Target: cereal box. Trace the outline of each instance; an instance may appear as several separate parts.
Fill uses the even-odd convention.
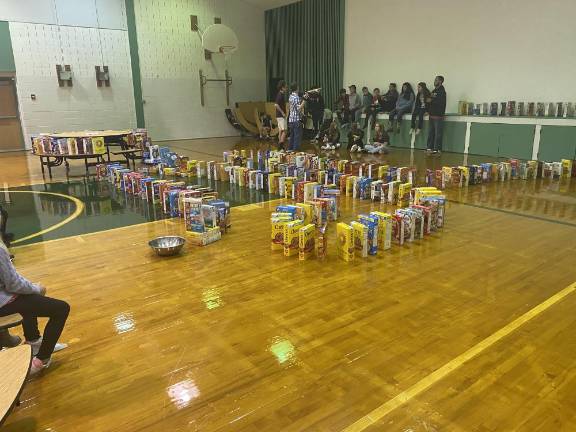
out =
[[[396,214],[402,216],[404,223],[404,241],[413,242],[415,237],[415,216],[412,212],[407,209],[397,209]]]
[[[327,223],[317,229],[316,248],[316,256],[318,259],[322,259],[326,258],[327,254]]]
[[[370,213],[371,216],[375,216],[378,220],[378,248],[381,250],[386,250],[391,248],[392,230],[392,215],[381,212],[375,211]]]
[[[92,145],[92,150],[93,154],[105,154],[106,152],[106,148],[105,144],[104,139],[103,137],[92,137],[91,141]]]
[[[571,177],[572,173],[572,167],[573,161],[568,159],[563,159],[561,160],[562,168],[562,176],[563,178],[567,178]]]
[[[371,215],[359,215],[358,218],[360,223],[364,224],[368,229],[368,255],[377,255],[378,245],[379,218]]]
[[[299,231],[303,224],[299,219],[294,221],[288,222],[284,225],[284,243],[283,248],[284,252],[284,256],[291,256],[299,254]]]
[[[184,198],[184,207],[183,211],[186,229],[187,231],[196,232],[200,232],[200,233],[205,231],[202,208],[202,200],[198,198]]]
[[[354,243],[354,230],[351,226],[344,223],[338,223],[337,228],[338,256],[345,261],[349,262],[354,260],[354,252],[355,248]]]
[[[352,226],[354,232],[353,236],[354,240],[354,245],[356,256],[363,257],[368,257],[368,227],[361,223],[356,221],[352,221],[350,225]]]
[[[311,224],[315,224],[315,217],[314,206],[309,203],[297,203],[296,205],[300,210],[298,213],[299,218],[302,220],[305,225]]]
[[[196,232],[194,231],[189,233],[188,238],[191,244],[199,246],[205,246],[221,239],[221,233],[220,228],[216,227],[214,228],[208,228],[202,232]]]
[[[315,246],[316,226],[312,224],[309,224],[304,226],[299,229],[299,259],[304,260],[309,259],[313,254],[315,250]]]
[[[293,220],[282,218],[273,218],[271,221],[272,228],[271,231],[271,250],[284,250],[284,233],[285,225]]]
[[[410,183],[404,183],[399,185],[398,200],[398,206],[401,207],[408,207],[410,204],[410,197],[412,188],[412,184]]]
[[[392,239],[395,243],[399,245],[403,245],[405,240],[405,231],[404,220],[402,216],[398,214],[394,214],[392,217]]]
[[[399,188],[401,183],[398,181],[393,181],[389,183],[388,184],[388,202],[394,205],[398,205],[399,193]]]

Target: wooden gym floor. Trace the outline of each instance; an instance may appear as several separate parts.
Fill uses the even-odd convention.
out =
[[[576,429],[576,267],[576,182],[512,182],[448,191],[447,227],[429,239],[348,264],[335,258],[333,224],[328,259],[303,262],[269,251],[269,214],[281,200],[232,208],[232,229],[221,241],[202,249],[188,245],[182,258],[159,259],[146,248],[149,238],[168,233],[184,233],[181,221],[156,221],[14,248],[17,266],[23,274],[48,286],[48,294],[69,301],[73,309],[62,339],[71,347],[54,355],[54,363],[44,376],[26,384],[21,405],[8,418],[4,430],[14,432],[51,431],[388,431],[567,431]],[[341,220],[345,221],[380,205],[344,198]],[[32,163],[26,175],[9,168],[9,185],[42,181]],[[448,154],[431,160],[419,152],[413,155],[418,166],[454,163],[463,156]],[[219,154],[232,144],[216,141],[207,153]],[[388,157],[408,165],[411,154],[398,151]],[[197,143],[179,143],[189,153],[198,152]],[[11,156],[11,166],[27,164],[22,156]]]

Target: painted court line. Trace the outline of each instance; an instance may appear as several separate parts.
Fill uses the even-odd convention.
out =
[[[452,372],[513,332],[526,323],[565,298],[576,290],[576,282],[575,282],[544,301],[480,342],[468,350],[425,377],[418,382],[396,396],[375,409],[351,425],[344,429],[344,432],[359,432],[371,426],[399,407],[426,390],[433,385],[444,378]]]

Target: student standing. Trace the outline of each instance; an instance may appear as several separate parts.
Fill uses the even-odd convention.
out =
[[[413,111],[412,115],[411,126],[411,133],[415,132],[417,136],[423,128],[423,119],[424,115],[429,109],[429,102],[431,94],[424,82],[419,82],[417,89],[418,93],[417,93]],[[418,125],[416,125],[416,121],[418,118]]]
[[[279,138],[279,146],[283,149],[286,138],[286,132],[287,128],[286,121],[286,115],[285,111],[286,107],[285,94],[287,90],[286,82],[282,80],[278,84],[277,88],[278,90],[275,101],[276,117],[279,133],[278,140]]]
[[[446,92],[443,85],[444,80],[444,76],[437,76],[434,81],[435,89],[431,92],[429,113],[430,123],[430,127],[427,144],[427,151],[434,153],[440,153],[442,149],[442,144],[444,119],[446,108]]]
[[[395,108],[391,111],[389,116],[390,124],[389,132],[393,131],[397,134],[400,130],[400,125],[403,115],[412,111],[413,106],[415,97],[413,90],[411,86],[407,81],[402,86],[402,90],[400,95],[397,99]]]
[[[320,130],[324,115],[325,106],[323,98],[320,92],[321,89],[316,86],[308,92],[307,109],[310,113],[312,117],[313,125],[316,134],[314,140],[318,140],[320,134]]]
[[[302,121],[302,113],[305,101],[300,97],[298,92],[299,88],[297,83],[291,83],[291,94],[289,98],[289,119],[290,137],[289,150],[294,151],[299,150],[301,141],[303,128]]]
[[[362,105],[359,118],[360,118],[363,113],[367,118],[370,112],[372,101],[372,95],[367,87],[363,87],[362,90]],[[367,125],[366,122],[364,127],[366,129]]]
[[[349,104],[350,120],[353,121],[358,122],[361,112],[360,110],[362,106],[362,99],[358,93],[355,84],[348,87],[350,92],[348,96],[349,100]]]

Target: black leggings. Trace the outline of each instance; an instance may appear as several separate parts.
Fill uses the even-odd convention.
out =
[[[416,129],[416,120],[418,117],[418,129],[422,130],[423,126],[423,118],[427,108],[415,107],[413,112],[412,114],[411,127],[412,129]]]
[[[365,119],[364,128],[367,128],[369,120],[371,119],[371,128],[374,129],[377,118],[378,113],[384,112],[379,108],[375,108],[373,107],[368,110],[367,110]]]
[[[67,302],[35,294],[29,295],[18,295],[12,302],[7,304],[0,308],[0,316],[4,316],[19,313],[23,318],[22,324],[26,341],[34,341],[41,337],[38,327],[37,317],[48,317],[49,319],[45,329],[43,339],[37,356],[40,360],[47,361],[51,356],[55,346],[62,332],[70,310],[70,307]]]

